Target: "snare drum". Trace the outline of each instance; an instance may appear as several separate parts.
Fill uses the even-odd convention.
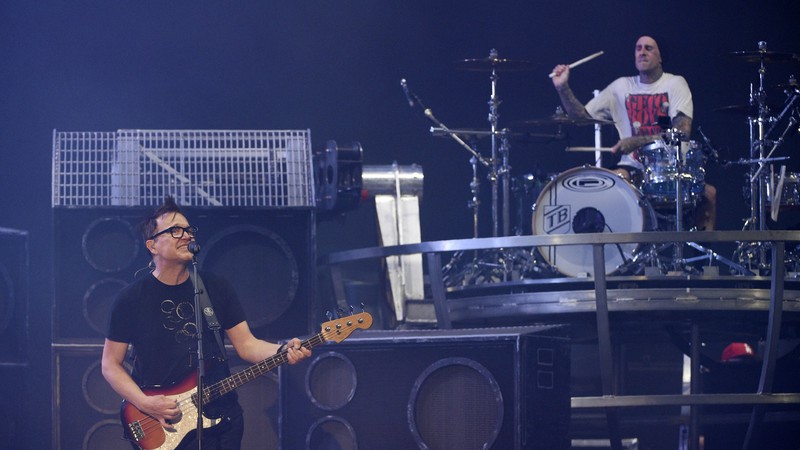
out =
[[[702,150],[695,141],[680,141],[680,147],[684,156],[684,168],[682,176],[678,174],[676,156],[676,146],[667,145],[664,141],[658,140],[642,147],[638,152],[645,167],[643,174],[643,182],[641,189],[644,194],[654,206],[658,208],[663,205],[674,205],[677,199],[676,182],[680,176],[681,180],[682,200],[684,204],[695,204],[704,191],[705,169],[704,171],[705,156]]]
[[[574,234],[585,233],[617,233],[653,231],[656,221],[653,210],[637,189],[613,172],[597,167],[586,166],[568,170],[558,176],[544,187],[535,204],[532,225],[534,235]],[[538,247],[539,251],[548,264],[563,274],[569,276],[591,275],[593,271],[593,251],[591,245],[568,245],[564,246]],[[622,266],[644,251],[644,246],[636,244],[605,245],[605,274],[619,273]]]

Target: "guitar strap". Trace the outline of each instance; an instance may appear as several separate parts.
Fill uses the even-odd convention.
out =
[[[199,304],[209,327],[213,332],[220,350],[220,353],[223,361],[227,359],[226,352],[220,331],[221,327],[210,301],[210,299],[201,277],[199,275],[195,278],[194,273],[190,270],[189,275],[199,295]]]

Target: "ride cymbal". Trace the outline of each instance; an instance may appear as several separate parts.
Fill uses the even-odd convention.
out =
[[[797,54],[793,53],[785,52],[761,51],[736,51],[727,53],[726,55],[749,63],[759,63],[763,61],[768,63],[800,61]]]
[[[615,122],[607,120],[590,118],[572,118],[568,116],[556,114],[546,118],[526,120],[514,123],[518,126],[561,126],[559,125],[572,126],[603,125],[613,125]]]
[[[758,116],[759,112],[758,105],[742,104],[737,105],[730,105],[716,108],[712,111],[716,112],[720,112],[728,114],[738,115],[742,115],[750,117]],[[774,110],[778,106],[771,105],[767,105],[767,109],[770,111]]]
[[[516,71],[529,71],[534,69],[533,62],[525,60],[517,60],[501,58],[494,56],[476,59],[465,59],[456,61],[456,68],[460,70],[488,72],[491,71],[509,72]]]

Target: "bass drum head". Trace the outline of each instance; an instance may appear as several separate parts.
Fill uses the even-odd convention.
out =
[[[574,234],[599,232],[608,233],[640,232],[650,229],[655,221],[652,210],[642,197],[639,191],[615,173],[606,169],[587,166],[571,169],[560,174],[543,189],[534,206],[532,225],[534,235]],[[538,246],[540,253],[547,263],[566,276],[593,276],[593,251],[591,245]],[[605,274],[614,274],[622,264],[633,259],[640,244],[607,244],[605,248]]]

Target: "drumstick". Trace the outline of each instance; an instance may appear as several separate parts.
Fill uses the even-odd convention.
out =
[[[599,52],[593,54],[579,60],[568,65],[569,68],[572,69],[584,63],[596,58],[600,56],[604,53],[603,51],[599,51]],[[549,74],[549,78],[553,78],[556,74],[553,72]]]

